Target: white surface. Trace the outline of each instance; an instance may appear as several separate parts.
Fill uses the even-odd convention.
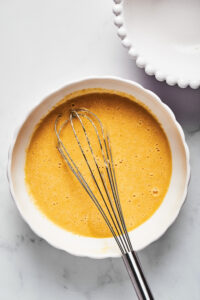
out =
[[[136,63],[139,67],[144,68],[147,74],[154,75],[160,81],[165,81],[170,85],[178,84],[180,87],[184,88],[189,85],[193,88],[198,88],[200,85],[200,17],[199,19],[200,4],[200,0],[164,0],[160,1],[150,0],[115,0],[113,6],[113,10],[116,16],[114,21],[118,28],[118,34],[121,39],[122,43],[128,50],[130,55],[136,59]]]
[[[172,155],[172,174],[169,187],[164,199],[161,205],[151,218],[137,228],[130,232],[129,236],[133,244],[133,249],[137,251],[142,249],[162,236],[177,217],[186,197],[188,182],[190,177],[189,152],[182,129],[176,121],[173,113],[168,106],[163,103],[155,94],[132,81],[125,80],[115,77],[98,77],[94,78],[87,78],[70,83],[46,97],[28,114],[22,122],[21,126],[14,136],[9,150],[8,167],[8,178],[12,195],[21,214],[24,219],[30,226],[33,231],[50,244],[59,249],[67,251],[71,254],[93,258],[103,258],[120,256],[120,250],[117,246],[113,238],[107,238],[101,239],[85,237],[73,234],[64,230],[52,222],[36,207],[27,191],[24,175],[26,151],[35,127],[43,117],[67,95],[72,94],[77,91],[87,89],[100,88],[113,91],[113,90],[132,95],[148,108],[154,114],[165,131],[169,142]]]
[[[200,157],[199,153],[200,141],[200,90],[182,89],[168,86],[164,83],[159,83],[152,77],[145,75],[144,71],[137,68],[121,45],[116,35],[116,29],[113,24],[112,2],[107,0],[46,1],[4,0],[0,2],[0,26],[1,34],[0,61],[1,105],[0,112],[1,116],[0,187],[1,199],[0,222],[0,298],[4,300],[15,300],[66,299],[81,300],[136,299],[121,259],[107,259],[101,261],[75,257],[55,249],[37,237],[33,233],[21,218],[9,194],[6,176],[7,150],[14,129],[24,115],[33,105],[49,92],[58,88],[70,80],[74,80],[78,77],[94,75],[115,75],[138,81],[148,88],[156,92],[173,110],[179,122],[183,125],[191,153],[192,175],[187,200],[176,222],[160,240],[139,253],[146,274],[156,298],[160,300],[200,300],[200,287],[199,283],[200,275],[200,236],[199,232],[200,224],[200,192],[199,175]]]

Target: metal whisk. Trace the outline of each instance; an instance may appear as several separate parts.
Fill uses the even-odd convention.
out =
[[[62,115],[58,116],[55,122],[55,132],[57,137],[58,143],[57,147],[62,157],[96,206],[105,221],[115,240],[121,252],[123,260],[139,300],[154,300],[142,270],[137,256],[133,249],[128,232],[124,218],[119,196],[116,177],[113,160],[110,141],[108,134],[105,132],[104,127],[97,115],[85,108],[71,110],[71,111],[68,119],[63,122],[58,129],[58,121]],[[95,192],[93,187],[88,185],[88,178],[86,179],[77,164],[72,158],[61,136],[64,128],[68,125],[71,126],[76,141],[77,141],[82,157],[88,168],[88,170],[94,184]],[[85,140],[85,144],[89,148],[86,150],[80,138],[80,129]],[[93,144],[94,140],[91,137],[89,132],[92,130],[96,137],[95,148]],[[80,128],[76,130],[75,120],[77,120]],[[99,156],[103,164],[103,168],[99,161]],[[99,148],[97,152],[93,149]],[[94,165],[96,170],[94,172]]]

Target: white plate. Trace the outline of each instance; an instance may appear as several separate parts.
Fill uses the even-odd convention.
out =
[[[155,75],[156,79],[160,81],[165,81],[170,85],[178,84],[182,88],[189,86],[194,89],[200,86],[200,0],[116,0],[113,9],[115,16],[114,21],[118,28],[118,34],[121,39],[123,45],[127,48],[130,55],[136,59],[137,66],[144,68],[146,73],[150,75]]]
[[[45,114],[59,101],[65,96],[75,91],[90,88],[100,88],[120,91],[134,96],[148,107],[157,118],[162,125],[167,135],[172,153],[172,177],[168,191],[161,205],[151,218],[134,230],[130,231],[130,237],[133,242],[133,249],[138,250],[143,248],[157,239],[163,234],[176,218],[185,199],[186,195],[190,171],[189,162],[189,153],[188,148],[185,142],[184,134],[180,126],[177,122],[171,110],[153,93],[145,89],[137,83],[130,81],[112,77],[101,77],[97,78],[88,78],[68,84],[66,86],[42,99],[38,105],[26,116],[19,129],[14,136],[9,153],[8,164],[8,178],[12,195],[19,210],[25,221],[29,224],[33,231],[52,245],[75,255],[84,256],[95,258],[115,257],[121,255],[113,238],[92,238],[76,235],[63,229],[52,222],[36,207],[26,189],[24,169],[26,152],[30,139],[36,125]]]

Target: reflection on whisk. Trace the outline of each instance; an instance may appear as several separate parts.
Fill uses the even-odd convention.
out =
[[[146,281],[136,254],[133,250],[124,218],[119,196],[116,177],[113,160],[109,135],[105,130],[103,125],[97,115],[85,108],[71,110],[69,118],[62,123],[58,130],[58,122],[61,116],[59,114],[55,122],[55,131],[58,142],[57,148],[63,158],[72,172],[78,180],[100,212],[113,236],[120,250],[129,275],[137,293],[138,299],[143,300],[151,300],[153,297]],[[62,136],[65,126],[71,126],[75,139],[80,150],[81,156],[88,168],[88,172],[87,176],[81,172],[80,167],[74,160],[67,147]],[[88,184],[92,180],[93,184]]]

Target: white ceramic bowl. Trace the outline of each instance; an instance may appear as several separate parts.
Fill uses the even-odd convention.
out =
[[[34,232],[55,247],[66,251],[72,254],[82,256],[88,256],[94,258],[116,257],[120,255],[120,252],[112,238],[105,238],[101,239],[85,237],[73,234],[64,230],[53,223],[42,214],[34,204],[27,192],[24,177],[24,169],[26,150],[35,126],[44,115],[59,101],[66,95],[78,90],[90,88],[101,88],[121,91],[134,96],[148,107],[161,123],[165,131],[169,141],[172,153],[172,160],[173,166],[171,182],[167,193],[162,204],[152,217],[143,224],[129,233],[135,250],[141,249],[148,245],[160,237],[175,220],[184,201],[186,194],[190,171],[189,164],[189,153],[188,148],[185,142],[184,134],[180,126],[175,119],[174,115],[170,109],[153,93],[145,89],[138,84],[131,81],[110,77],[101,77],[99,78],[91,78],[85,79],[68,84],[64,87],[48,96],[39,103],[26,117],[18,131],[15,134],[10,148],[8,162],[8,178],[12,195],[21,214],[24,219],[30,226]]]
[[[123,45],[127,48],[130,55],[136,59],[137,66],[144,68],[146,73],[150,75],[155,75],[156,79],[160,81],[165,81],[170,85],[178,84],[182,89],[189,85],[192,89],[200,87],[200,0],[164,0],[160,1],[150,0],[115,0],[113,10],[115,15],[114,22],[117,27],[117,31]]]

